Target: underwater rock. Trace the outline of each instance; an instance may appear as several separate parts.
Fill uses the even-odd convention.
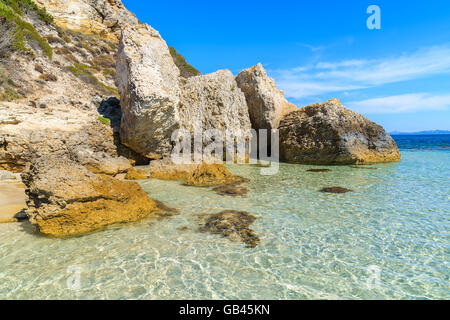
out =
[[[329,172],[332,170],[328,169],[311,169],[307,170],[307,172],[316,173],[322,173]]]
[[[345,188],[339,187],[326,187],[321,190],[321,192],[328,193],[342,194],[345,193],[353,192],[353,190]]]
[[[234,185],[224,185],[214,188],[213,191],[214,191],[218,194],[224,196],[230,196],[234,197],[239,196],[245,197],[248,193],[249,191],[247,188]]]
[[[354,165],[356,166],[350,166],[351,168],[358,169],[372,170],[376,170],[378,169],[374,167],[362,166],[358,166]]]
[[[214,234],[219,234],[235,242],[243,242],[250,248],[254,248],[259,244],[260,240],[253,231],[249,227],[257,218],[247,212],[231,210],[227,210],[219,213],[205,216],[205,222],[199,229],[200,232],[208,232]]]

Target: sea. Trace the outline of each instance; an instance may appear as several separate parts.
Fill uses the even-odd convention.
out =
[[[94,234],[68,239],[52,239],[39,235],[29,223],[0,224],[0,299],[285,299],[289,300],[310,299],[450,299],[450,135],[416,136],[394,136],[402,153],[402,162],[361,167],[347,166],[316,166],[281,164],[277,175],[267,176],[261,175],[261,168],[241,165],[229,165],[230,171],[251,180],[245,185],[250,191],[247,197],[229,197],[218,195],[209,188],[184,187],[178,182],[151,180],[139,182],[150,197],[179,210],[178,214],[162,220],[148,219],[135,224],[115,226]],[[261,240],[256,248],[248,248],[243,242],[235,242],[221,235],[199,232],[202,215],[219,213],[224,210],[246,211],[257,218],[250,227]],[[354,191],[346,194],[331,194],[320,192],[323,187],[340,186]],[[330,169],[330,172],[312,173],[308,169]]]

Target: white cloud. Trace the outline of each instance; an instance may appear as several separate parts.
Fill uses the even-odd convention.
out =
[[[371,99],[360,101],[355,101],[346,103],[349,108],[360,113],[373,114],[404,113],[409,112],[433,110],[445,110],[450,109],[450,95],[432,95],[425,93],[418,93],[416,94],[407,94]]]
[[[288,97],[297,99],[320,94],[368,88],[390,83],[411,80],[439,74],[450,74],[450,45],[426,48],[415,52],[382,59],[358,59],[333,62],[322,62],[312,65],[300,66],[286,70],[272,70],[271,72],[280,88],[284,90]]]

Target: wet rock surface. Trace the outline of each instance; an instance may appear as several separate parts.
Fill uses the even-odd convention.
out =
[[[327,187],[320,190],[322,191],[320,192],[327,193],[342,194],[346,193],[353,192],[353,190],[341,187]]]
[[[253,230],[250,229],[250,225],[254,223],[256,217],[244,211],[227,210],[216,214],[200,216],[204,221],[199,229],[200,232],[207,232],[221,235],[235,242],[243,242],[250,248],[254,248],[259,244],[260,240]]]

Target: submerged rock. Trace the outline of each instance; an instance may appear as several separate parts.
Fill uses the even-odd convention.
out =
[[[213,189],[217,194],[224,196],[230,196],[234,197],[239,196],[245,197],[248,193],[249,191],[247,188],[234,185],[222,185],[224,186],[220,186]]]
[[[205,216],[205,221],[198,231],[203,232],[208,232],[214,234],[219,234],[233,241],[246,243],[249,248],[255,248],[258,244],[260,240],[253,231],[249,227],[256,219],[254,216],[246,212],[231,210],[227,210],[219,213]]]
[[[346,193],[353,192],[353,190],[345,188],[339,187],[326,187],[321,190],[321,192],[328,193],[332,193],[341,194]]]
[[[376,170],[378,169],[374,167],[364,166],[358,166],[354,165],[356,166],[350,166],[351,168],[358,169],[372,170]]]
[[[238,87],[244,92],[247,103],[252,126],[255,130],[262,129],[277,129],[283,116],[298,109],[297,107],[286,100],[282,91],[278,90],[273,79],[268,77],[266,71],[260,63],[248,69],[244,70],[237,75],[236,80]]]
[[[22,175],[28,197],[27,203],[29,208],[27,212],[31,222],[38,227],[39,231],[44,234],[57,237],[65,237],[81,235],[95,231],[116,223],[133,222],[151,216],[155,216],[160,210],[155,202],[151,200],[138,184],[133,182],[120,181],[108,176],[95,174],[70,159],[57,157],[43,157],[33,162]]]
[[[241,183],[247,182],[248,180],[244,178],[233,175],[224,165],[216,164],[209,164],[203,163],[194,170],[192,174],[189,175],[184,184],[188,186],[205,187],[225,185],[235,185]]]
[[[284,117],[280,124],[280,160],[292,163],[313,164],[361,164],[400,161],[401,155],[395,142],[389,134],[380,126],[370,121],[361,115],[345,108],[336,98],[324,103],[311,105],[291,113]]]
[[[307,172],[316,173],[324,173],[332,171],[329,169],[310,169],[308,170],[307,171]]]

